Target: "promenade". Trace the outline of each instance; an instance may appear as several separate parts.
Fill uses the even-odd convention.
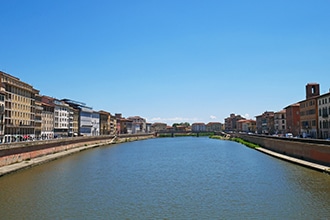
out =
[[[316,170],[330,174],[330,167],[314,163],[306,161],[292,157],[277,153],[273,151],[271,151],[261,147],[257,147],[256,150],[277,158],[294,163],[300,165]]]

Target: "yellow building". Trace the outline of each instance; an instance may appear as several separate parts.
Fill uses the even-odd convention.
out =
[[[1,85],[5,91],[5,113],[4,142],[8,142],[21,140],[25,137],[34,137],[35,133],[35,96],[39,94],[39,91],[33,88],[33,86],[23,82],[18,78],[10,75],[1,71],[0,70],[0,75]]]
[[[101,110],[100,112],[99,110],[100,118],[100,135],[115,135],[116,133],[116,119],[115,117],[111,115],[111,113]]]

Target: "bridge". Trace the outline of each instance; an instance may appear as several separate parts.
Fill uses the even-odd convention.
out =
[[[222,136],[226,136],[226,133],[225,133],[221,131],[179,131],[181,130],[173,131],[169,131],[165,130],[163,131],[159,131],[155,132],[155,136],[158,137],[167,137],[184,136],[197,136],[195,137],[203,136],[218,135]]]

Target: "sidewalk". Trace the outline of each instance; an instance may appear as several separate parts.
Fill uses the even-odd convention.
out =
[[[257,150],[267,154],[284,160],[294,163],[310,168],[323,172],[329,173],[330,175],[330,167],[314,163],[306,161],[292,157],[277,153],[273,151],[271,151],[261,147],[259,147],[255,149]]]

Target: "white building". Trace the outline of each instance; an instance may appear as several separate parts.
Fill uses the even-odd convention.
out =
[[[99,132],[100,124],[100,116],[99,112],[94,111],[92,114],[92,120],[91,118],[92,125],[91,134],[92,136],[96,136],[100,135],[100,130]]]
[[[79,131],[80,129],[80,135],[87,136],[92,136],[92,130],[93,126],[92,119],[93,109],[89,107],[85,106],[85,107],[80,106],[80,126]]]
[[[66,137],[68,136],[69,120],[69,111],[70,113],[69,105],[62,101],[55,99],[54,100],[54,136],[57,137]]]

